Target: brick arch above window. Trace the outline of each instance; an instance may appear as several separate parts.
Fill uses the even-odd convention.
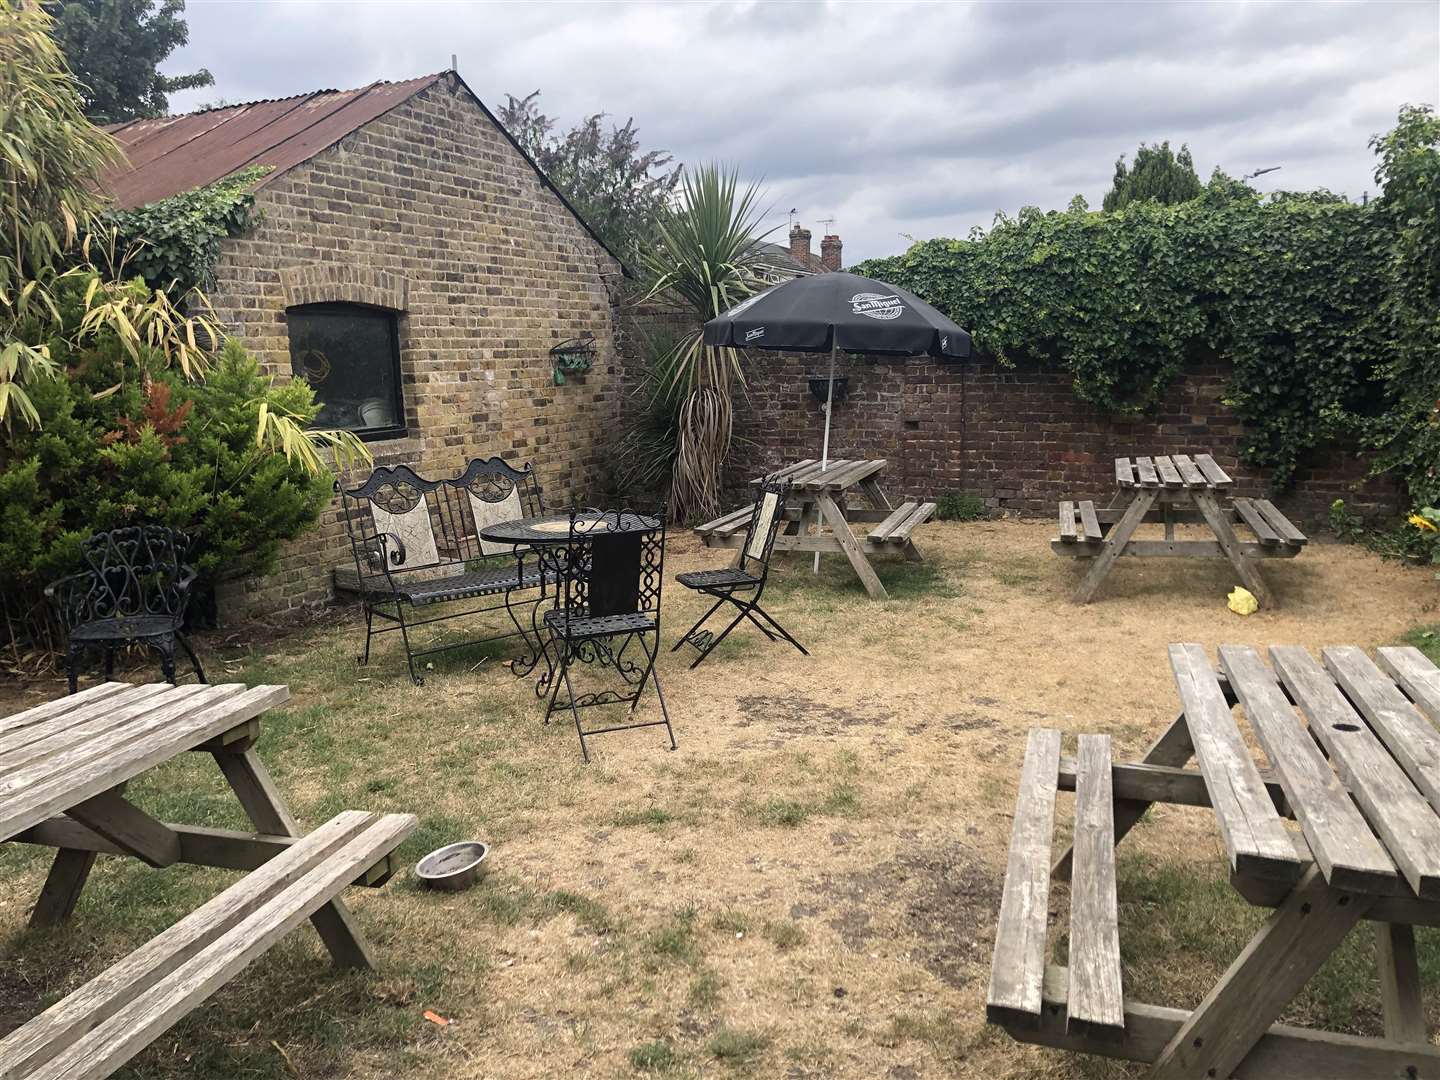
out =
[[[407,311],[409,282],[404,276],[377,269],[341,264],[326,263],[305,265],[281,270],[279,274],[286,308],[309,304],[342,302],[371,305],[399,312]]]

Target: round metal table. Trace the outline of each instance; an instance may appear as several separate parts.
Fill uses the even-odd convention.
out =
[[[565,512],[504,521],[482,526],[478,536],[486,542],[517,545],[516,557],[523,561],[531,550],[540,567],[542,581],[553,580],[557,585],[555,603],[560,603],[563,586],[564,555],[558,548],[569,544],[571,536],[571,513]],[[617,520],[615,513],[587,510],[574,514],[577,534],[617,536],[642,534],[660,528],[660,520],[653,516],[622,511]],[[541,605],[537,603],[532,610],[532,636],[523,634],[533,652],[511,662],[511,672],[520,677],[526,676],[545,660],[545,669],[536,681],[535,692],[539,698],[545,696],[555,675],[557,665],[546,636],[533,619]],[[629,677],[616,656],[615,665]],[[588,654],[581,657],[588,663],[596,659]]]
[[[479,533],[481,539],[494,543],[506,543],[536,547],[569,543],[571,515],[567,512],[536,516],[495,523],[482,527]],[[602,532],[611,535],[648,532],[659,527],[659,521],[655,517],[627,512],[620,514],[617,522],[614,514],[597,511],[576,512],[577,535]]]

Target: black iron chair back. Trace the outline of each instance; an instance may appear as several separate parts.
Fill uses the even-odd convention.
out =
[[[50,584],[45,590],[68,634],[67,669],[70,693],[77,691],[79,657],[89,647],[104,651],[106,679],[112,675],[116,650],[137,643],[159,651],[165,679],[175,683],[174,652],[177,641],[185,650],[201,683],[207,681],[201,663],[182,631],[197,571],[185,561],[191,546],[190,536],[165,526],[150,525],[121,528],[92,536],[81,544],[82,571]]]
[[[183,622],[197,571],[185,562],[192,542],[186,534],[161,526],[135,526],[97,534],[83,542],[80,550],[85,569],[55,584],[48,591],[67,630],[94,620],[166,617]]]
[[[659,619],[663,579],[664,546],[666,527],[664,507],[656,515],[642,515],[631,510],[571,511],[568,538],[561,563],[561,609],[574,618],[629,614],[646,614]],[[620,531],[621,522],[631,525],[640,517],[653,519],[655,526],[643,529]]]
[[[567,539],[556,566],[561,579],[558,609],[545,618],[556,637],[545,721],[558,709],[569,707],[580,740],[583,760],[589,762],[587,739],[596,734],[663,725],[673,750],[677,746],[655,665],[659,649],[666,515],[663,505],[653,516],[629,510],[571,511]],[[637,721],[631,719],[605,727],[585,729],[579,710],[603,705],[628,705],[632,717],[648,682],[654,683],[661,719]],[[612,669],[628,684],[625,691],[604,690],[577,695],[569,673],[577,662]],[[563,684],[568,700],[562,704],[557,696]],[[633,642],[639,651],[626,657]]]

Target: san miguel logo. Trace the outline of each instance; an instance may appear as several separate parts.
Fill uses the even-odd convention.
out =
[[[883,321],[889,321],[899,318],[905,308],[899,296],[865,292],[856,294],[851,299],[852,313]]]

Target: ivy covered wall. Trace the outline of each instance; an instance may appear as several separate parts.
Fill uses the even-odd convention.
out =
[[[921,242],[900,256],[863,263],[857,271],[909,288],[969,328],[982,355],[1003,368],[1022,360],[1066,377],[1077,400],[1115,418],[1151,416],[1179,377],[1198,363],[1217,362],[1229,373],[1219,404],[1241,422],[1237,458],[1263,473],[1274,492],[1284,491],[1304,470],[1341,454],[1370,452],[1373,470],[1402,485],[1416,510],[1440,502],[1440,223],[1440,121],[1430,106],[1404,106],[1392,130],[1371,140],[1381,197],[1358,205],[1328,192],[1278,193],[1266,198],[1219,173],[1198,198],[1175,206],[1142,201],[1113,212],[1092,212],[1078,199],[1063,213],[1027,209],[965,239]]]
[[[1153,411],[1186,367],[1220,359],[1231,371],[1224,402],[1244,424],[1238,456],[1265,471],[1271,484],[1283,490],[1316,448],[1341,435],[1341,417],[1373,414],[1381,405],[1376,376],[1386,358],[1387,326],[1379,314],[1387,287],[1387,250],[1394,241],[1389,219],[1376,204],[1356,205],[1322,193],[1285,196],[1272,202],[1214,187],[1201,198],[1175,207],[1143,202],[1110,214],[1079,209],[1043,214],[1030,208],[967,240],[934,240],[915,245],[903,255],[862,264],[857,271],[908,288],[945,311],[973,333],[977,349],[1003,366],[1019,361],[1046,365],[1069,377],[1077,399],[1120,420]]]

